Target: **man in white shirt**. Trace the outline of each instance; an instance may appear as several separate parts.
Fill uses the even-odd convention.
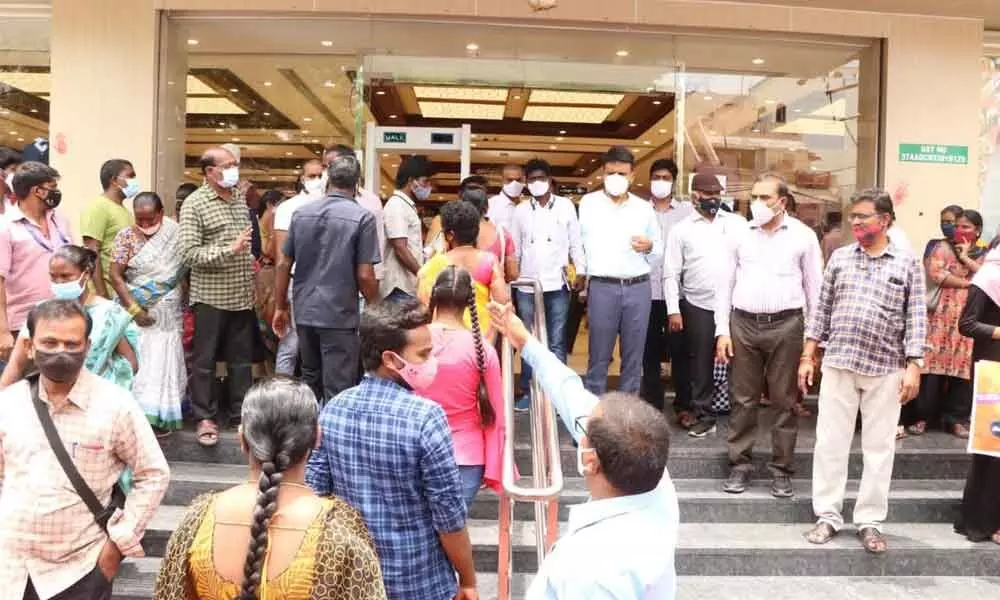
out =
[[[425,156],[408,156],[401,163],[396,176],[396,190],[385,205],[384,210],[386,243],[382,253],[384,268],[382,281],[380,285],[380,295],[385,299],[392,301],[416,297],[417,274],[424,261],[422,222],[415,202],[425,202],[430,196],[433,187],[430,182],[431,164]]]
[[[587,276],[589,353],[586,383],[591,393],[602,394],[607,388],[607,374],[615,344],[620,339],[621,364],[619,390],[628,393],[639,393],[642,363],[651,304],[650,265],[662,260],[663,246],[659,227],[651,206],[648,202],[629,193],[629,187],[634,177],[635,156],[626,147],[614,146],[603,157],[603,189],[582,197],[579,213],[581,236],[585,257],[584,269],[578,270],[578,277]]]
[[[730,375],[731,411],[728,445],[731,472],[722,489],[729,493],[743,493],[748,486],[753,472],[752,449],[756,440],[759,407],[766,380],[769,403],[777,414],[772,431],[772,460],[767,464],[772,474],[771,494],[778,499],[793,496],[791,480],[798,427],[794,406],[798,396],[797,371],[804,344],[804,316],[817,306],[822,280],[822,255],[815,232],[785,212],[790,191],[783,179],[775,175],[764,175],[752,186],[751,226],[727,249],[716,304],[717,360],[732,363]]]
[[[679,514],[676,492],[666,468],[669,451],[670,426],[662,412],[634,396],[614,392],[597,397],[585,390],[579,376],[531,336],[509,306],[490,305],[492,322],[533,367],[557,414],[578,443],[578,469],[585,482],[591,500],[570,509],[567,531],[541,566],[527,593],[528,600],[571,600],[588,599],[621,600],[673,600],[676,595],[675,552],[678,540]]]
[[[669,328],[672,333],[683,333],[688,346],[690,362],[691,407],[695,421],[689,429],[689,436],[701,438],[715,432],[717,415],[713,409],[713,372],[715,364],[715,313],[716,291],[721,273],[721,264],[727,247],[738,234],[747,228],[746,219],[723,210],[720,195],[723,190],[718,178],[710,172],[701,172],[694,175],[691,187],[695,211],[684,219],[673,229],[666,243],[663,287]]]
[[[296,184],[298,194],[282,203],[276,208],[274,220],[275,245],[280,259],[294,213],[301,207],[318,199],[322,199],[325,193],[325,176],[323,164],[319,159],[312,159],[303,164],[302,174]],[[275,371],[277,375],[293,376],[298,362],[298,339],[294,317],[290,319],[286,334],[280,338],[276,352]],[[292,303],[291,294],[292,286],[288,286],[289,307]],[[294,264],[291,271],[294,278]]]
[[[524,187],[524,172],[520,166],[515,164],[508,164],[502,168],[502,191],[488,200],[487,218],[493,223],[509,231],[513,226],[515,209],[520,201]]]
[[[661,364],[669,352],[671,363],[671,379],[676,395],[674,410],[688,417],[680,420],[684,426],[689,427],[691,395],[688,354],[688,348],[682,331],[669,332],[667,326],[667,310],[663,290],[663,262],[651,264],[651,283],[652,301],[644,355],[643,373],[640,396],[657,408],[663,409],[665,392],[661,374]],[[650,167],[651,201],[666,248],[673,228],[693,211],[691,203],[681,201],[675,198],[673,186],[678,172],[675,162],[670,159],[658,159]]]
[[[515,252],[521,277],[539,280],[543,290],[548,349],[565,363],[567,352],[566,335],[571,295],[566,277],[566,269],[571,259],[578,269],[585,265],[575,205],[569,199],[552,194],[551,167],[545,160],[536,159],[528,162],[524,170],[527,175],[530,200],[521,203],[516,207],[510,231],[514,241]],[[529,324],[533,323],[535,307],[533,294],[530,288],[520,289],[514,288],[514,299],[520,316]],[[528,393],[532,374],[530,367],[525,361],[522,365],[521,389]],[[517,400],[516,410],[528,410],[528,395]]]

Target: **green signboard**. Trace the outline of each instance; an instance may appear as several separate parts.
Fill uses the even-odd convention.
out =
[[[968,146],[937,145],[931,144],[918,144],[900,143],[899,148],[899,162],[908,162],[942,164],[965,165],[969,164]]]
[[[399,131],[385,131],[383,134],[383,143],[390,144],[405,144],[407,141],[407,133]]]

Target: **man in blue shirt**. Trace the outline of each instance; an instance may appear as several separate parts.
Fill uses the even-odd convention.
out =
[[[607,373],[616,341],[620,337],[621,370],[618,390],[634,394],[639,392],[644,351],[652,300],[650,277],[652,264],[662,261],[663,243],[657,219],[650,203],[629,193],[629,187],[634,177],[635,156],[626,147],[614,146],[603,157],[603,189],[588,194],[581,199],[579,211],[580,232],[586,265],[576,265],[579,277],[585,274],[587,278],[589,355],[586,384],[591,393],[600,394],[607,390]]]
[[[578,442],[578,467],[591,496],[591,502],[571,507],[567,532],[544,562],[528,591],[527,600],[673,600],[677,592],[674,560],[679,524],[679,511],[675,490],[666,468],[669,450],[669,425],[663,413],[637,397],[614,392],[598,398],[585,389],[579,377],[526,330],[509,305],[505,307],[491,303],[491,323],[519,349],[524,360],[529,363],[556,410]]]
[[[437,364],[431,355],[430,316],[415,299],[371,306],[361,320],[361,358],[367,374],[360,384],[341,393],[325,406],[320,416],[321,443],[308,462],[307,482],[320,495],[336,495],[360,511],[371,532],[379,554],[388,600],[477,600],[475,567],[466,522],[466,510],[448,422],[441,405],[413,394],[412,388],[423,386],[435,377]]]

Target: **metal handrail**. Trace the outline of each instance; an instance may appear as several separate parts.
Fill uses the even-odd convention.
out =
[[[498,600],[509,600],[513,565],[511,542],[514,502],[519,501],[534,502],[536,548],[539,566],[555,542],[558,532],[558,497],[564,486],[557,424],[551,401],[539,385],[536,377],[532,379],[529,417],[531,437],[532,486],[522,486],[517,478],[514,451],[515,429],[513,347],[505,336],[502,341],[501,365],[507,433],[503,450],[502,494],[500,503],[498,563]],[[510,285],[519,287],[530,286],[534,304],[533,333],[547,348],[547,336],[543,289],[537,279],[520,278]]]

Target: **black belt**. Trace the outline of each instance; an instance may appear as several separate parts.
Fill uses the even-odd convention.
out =
[[[792,317],[802,315],[802,309],[790,309],[774,313],[753,313],[736,308],[732,311],[741,316],[756,322],[758,324],[769,324],[779,322]]]
[[[598,276],[593,276],[589,278],[593,281],[622,285],[633,285],[649,281],[649,274],[645,274],[636,277],[628,278],[622,278]]]

